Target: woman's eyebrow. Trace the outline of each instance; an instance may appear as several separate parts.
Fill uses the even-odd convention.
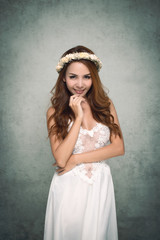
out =
[[[78,74],[73,73],[69,73],[69,74],[76,75]],[[86,73],[88,74],[83,74],[86,75],[91,75],[91,73]]]
[[[70,73],[68,74],[77,75],[74,73]]]

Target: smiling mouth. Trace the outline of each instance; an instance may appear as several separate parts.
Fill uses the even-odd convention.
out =
[[[81,94],[85,91],[83,90],[76,90],[75,91],[77,94]]]

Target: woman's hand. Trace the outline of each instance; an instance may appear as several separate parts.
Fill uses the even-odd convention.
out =
[[[69,105],[73,111],[75,115],[76,119],[78,116],[82,121],[83,116],[83,112],[81,104],[83,101],[86,101],[84,98],[78,95],[72,95],[70,98]]]
[[[65,167],[63,168],[62,168],[58,167],[58,165],[56,163],[52,165],[54,166],[56,166],[59,168],[57,170],[56,168],[56,173],[57,171],[58,175],[62,175],[71,170],[76,166],[76,162],[74,156],[75,155],[72,155],[67,162]]]

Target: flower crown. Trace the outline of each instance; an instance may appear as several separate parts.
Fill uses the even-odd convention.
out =
[[[57,66],[56,65],[56,70],[59,74],[60,72],[63,68],[65,64],[70,63],[71,61],[83,59],[93,61],[96,66],[98,71],[100,70],[102,66],[102,62],[100,60],[96,55],[85,52],[76,52],[74,53],[68,54],[60,59]]]

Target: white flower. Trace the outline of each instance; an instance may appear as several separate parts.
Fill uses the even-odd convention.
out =
[[[98,72],[101,69],[102,65],[101,61],[99,59],[96,55],[85,52],[78,52],[74,53],[68,54],[67,55],[61,58],[56,68],[56,69],[58,73],[63,69],[64,65],[72,61],[73,60],[77,60],[84,59],[92,61],[97,66]]]
[[[84,53],[86,52],[83,52],[79,53],[79,58],[83,58],[81,59],[85,58],[86,59],[88,54]]]
[[[90,59],[94,61],[97,59],[98,59],[95,55],[91,54],[93,55],[90,55]]]
[[[59,65],[57,65],[56,69],[58,73],[61,69],[61,66]]]
[[[64,57],[60,60],[64,63],[65,63],[69,60],[68,59],[66,56]]]

